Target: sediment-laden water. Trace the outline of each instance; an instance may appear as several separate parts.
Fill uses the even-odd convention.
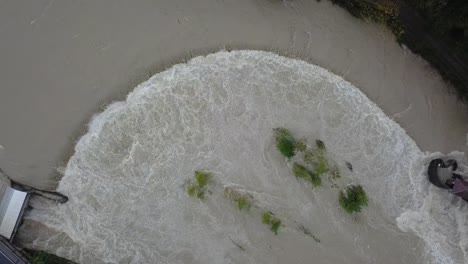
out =
[[[341,78],[317,66],[265,52],[253,51],[220,52],[197,58],[155,75],[135,89],[124,102],[113,103],[102,113],[95,116],[89,126],[89,132],[78,141],[75,153],[69,162],[58,190],[71,198],[67,204],[58,205],[36,198],[19,237],[25,238],[36,232],[39,224],[48,228],[37,239],[24,242],[36,248],[48,250],[81,263],[312,263],[443,263],[461,263],[466,262],[468,209],[459,199],[429,185],[425,176],[425,167],[432,157],[422,153],[402,128],[390,119],[355,87]],[[328,157],[339,166],[342,178],[334,181],[324,176],[322,188],[313,188],[293,176],[290,164],[276,150],[273,130],[283,126],[312,146],[316,138],[325,141]],[[362,183],[370,199],[369,207],[356,217],[345,214],[338,204],[338,192],[351,183]],[[204,201],[187,196],[186,184],[196,169],[213,172],[215,182]],[[223,193],[226,186],[237,188],[252,195],[256,205],[248,211],[241,211]],[[262,211],[272,211],[284,224],[276,236],[261,220]],[[304,227],[316,238],[304,234]],[[462,153],[455,153],[456,158],[463,159]],[[348,169],[345,162],[352,164],[353,170]]]

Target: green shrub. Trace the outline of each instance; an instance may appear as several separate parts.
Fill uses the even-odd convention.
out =
[[[275,129],[276,135],[276,139],[277,147],[281,154],[288,159],[294,157],[295,153],[295,149],[296,143],[294,139],[289,131],[283,128],[277,128]]]
[[[306,168],[303,166],[296,163],[294,163],[293,168],[294,175],[298,178],[304,179],[310,181],[314,187],[322,186],[320,185],[322,184],[320,176],[310,171]]]
[[[346,212],[350,214],[357,213],[361,211],[363,207],[367,207],[368,205],[368,198],[366,193],[361,185],[351,185],[341,192],[340,191],[339,202],[341,206]]]

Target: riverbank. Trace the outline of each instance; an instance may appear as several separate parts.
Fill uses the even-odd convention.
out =
[[[468,99],[468,32],[468,16],[468,3],[461,1],[454,1],[447,3],[443,1],[435,1],[413,0],[409,1],[393,0],[344,0],[330,0],[349,11],[353,16],[364,19],[369,19],[387,26],[393,33],[398,42],[409,47],[411,51],[421,56],[430,63],[442,76],[447,82],[451,83],[459,98],[466,103]]]

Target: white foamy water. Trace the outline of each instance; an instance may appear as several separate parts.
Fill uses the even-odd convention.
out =
[[[317,66],[265,52],[253,51],[220,52],[193,59],[154,76],[131,92],[126,101],[112,104],[102,113],[95,116],[89,126],[89,132],[81,138],[60,182],[59,191],[69,196],[69,202],[58,206],[36,198],[33,202],[34,209],[27,216],[30,221],[39,222],[50,229],[47,234],[29,243],[32,247],[48,250],[82,263],[428,263],[463,263],[467,240],[467,207],[456,198],[429,185],[423,170],[431,158],[423,154],[409,136],[356,88],[341,78]],[[343,176],[337,183],[341,189],[351,182],[362,183],[370,198],[369,208],[355,218],[343,213],[338,204],[338,188],[332,188],[330,180],[323,178],[323,187],[315,189],[295,179],[288,164],[276,150],[272,130],[276,127],[286,127],[298,138],[305,138],[310,145],[318,138],[325,142],[329,155],[340,167]],[[212,171],[217,182],[204,202],[187,196],[184,184],[196,170]],[[243,213],[222,195],[224,186],[234,186],[252,194],[259,207]],[[261,221],[261,210],[273,211],[285,224],[276,237]],[[300,232],[300,225],[310,230],[321,242],[316,241]],[[37,230],[27,225],[21,231],[22,238]],[[353,173],[345,167],[345,161],[353,164]]]

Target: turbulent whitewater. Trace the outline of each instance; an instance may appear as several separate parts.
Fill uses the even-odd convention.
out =
[[[457,199],[427,184],[424,170],[430,158],[419,150],[414,141],[394,122],[354,86],[324,69],[304,62],[260,51],[236,51],[218,53],[196,58],[155,75],[132,91],[124,102],[115,102],[91,120],[88,132],[77,143],[75,153],[68,163],[58,190],[71,198],[67,204],[57,205],[37,198],[20,234],[23,238],[36,234],[35,240],[24,242],[35,248],[48,250],[81,263],[403,263],[464,263],[467,244],[467,207]],[[323,187],[314,189],[297,181],[291,172],[291,165],[276,151],[273,132],[275,127],[286,127],[298,138],[305,138],[310,145],[317,138],[325,142],[328,152],[337,163],[342,173],[336,189],[326,177]],[[236,186],[252,194],[264,210],[273,210],[285,225],[276,236],[261,221],[261,214],[253,210],[244,213],[223,196],[222,188],[228,186]],[[338,202],[338,191],[353,182],[363,185],[370,199],[369,207],[356,217],[347,216],[340,208]],[[189,197],[184,186],[195,170],[207,170],[213,172],[217,188],[203,201]],[[319,241],[304,235],[299,226],[307,228]],[[352,164],[352,171],[347,168],[346,162]]]

